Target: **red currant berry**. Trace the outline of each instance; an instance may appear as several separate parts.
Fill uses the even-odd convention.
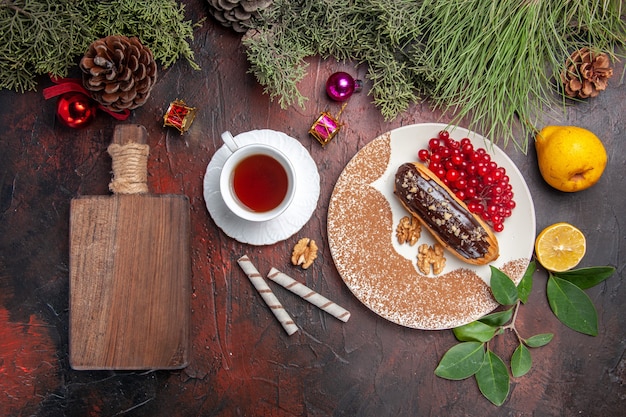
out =
[[[457,141],[451,138],[449,138],[446,142],[448,147],[452,149],[457,150],[460,148],[460,143]]]
[[[418,158],[422,161],[424,162],[428,161],[430,155],[429,151],[425,149],[421,149],[418,153]]]
[[[502,187],[498,186],[500,185],[496,183],[490,190],[490,194],[492,197],[496,196],[500,196],[502,195],[504,191]]]
[[[461,152],[465,155],[470,155],[472,154],[474,150],[474,149],[470,142],[469,144],[462,144],[461,147]]]
[[[471,140],[469,138],[465,137],[466,138],[462,138],[460,142],[462,146],[469,145],[473,147]]]
[[[442,164],[439,162],[433,162],[431,161],[429,165],[429,169],[434,172],[435,172],[438,170],[443,168]]]
[[[466,168],[466,172],[470,175],[475,175],[477,167],[476,164],[472,163],[469,163]]]
[[[465,162],[462,156],[457,154],[451,156],[451,160],[452,164],[456,166],[460,166]]]
[[[495,196],[493,196],[490,200],[489,199],[490,203],[495,205],[497,204],[501,204],[503,200],[503,197],[499,195]]]
[[[482,160],[482,156],[481,155],[478,151],[475,151],[471,154],[470,159],[473,162],[478,162]]]
[[[446,173],[446,179],[451,182],[458,180],[459,176],[459,172],[453,169],[449,169]]]
[[[467,207],[470,212],[475,213],[479,213],[482,208],[482,205],[472,200],[473,201],[468,202]]]
[[[465,190],[467,187],[467,182],[464,178],[460,177],[455,181],[455,187],[460,190]]]
[[[478,166],[477,169],[476,173],[480,176],[484,178],[489,172],[489,170],[488,166],[484,165],[480,165],[482,166]]]
[[[449,132],[445,130],[443,130],[438,133],[438,135],[439,139],[446,140],[450,139],[449,138]]]

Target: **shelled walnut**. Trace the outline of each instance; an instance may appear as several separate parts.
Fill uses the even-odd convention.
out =
[[[440,274],[443,270],[445,266],[446,260],[444,256],[444,247],[438,243],[436,243],[432,246],[425,244],[420,245],[418,249],[417,262],[418,267],[421,272],[427,275],[430,274],[432,265],[432,271],[434,275]]]
[[[396,235],[398,243],[402,244],[407,243],[411,246],[415,245],[419,239],[421,232],[421,225],[419,221],[416,217],[412,216],[409,219],[409,216],[405,216],[401,218],[396,229]]]
[[[309,268],[317,257],[318,247],[315,241],[308,238],[301,238],[294,247],[292,252],[291,261],[293,265],[301,265],[302,268],[305,269]]]

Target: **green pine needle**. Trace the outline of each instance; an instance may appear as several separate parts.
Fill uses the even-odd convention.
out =
[[[101,1],[79,0],[0,0],[0,87],[20,92],[35,89],[37,85],[36,76],[48,74],[63,77],[76,65],[92,41],[111,34],[139,37],[143,44],[151,50],[156,60],[166,68],[183,56],[193,69],[199,69],[188,41],[193,37],[193,25],[184,19],[184,7],[174,0],[119,0]]]
[[[493,141],[506,147],[510,139],[523,152],[527,152],[528,138],[533,134],[538,121],[544,111],[555,105],[555,79],[572,51],[588,44],[599,50],[612,50],[614,45],[622,46],[626,45],[626,27],[620,17],[620,2],[574,1],[532,1],[506,0],[495,3],[489,0],[467,0],[456,2],[425,0],[423,10],[430,11],[423,22],[424,28],[429,28],[426,34],[427,66],[433,70],[430,76],[435,84],[432,96],[436,105],[455,112],[455,120],[466,118],[472,121],[469,127],[478,130]],[[516,137],[514,131],[519,124],[523,133],[522,137]]]
[[[454,122],[470,119],[471,128],[505,147],[511,142],[523,152],[527,151],[528,143],[543,112],[559,103],[556,79],[571,52],[584,46],[616,56],[614,50],[626,47],[626,29],[622,0],[505,0],[497,2],[490,0],[334,0],[275,0],[254,24],[261,35],[245,39],[251,70],[272,98],[279,98],[282,108],[307,100],[298,90],[297,84],[306,74],[306,56],[318,55],[367,65],[373,101],[387,121],[407,110],[410,104],[424,97],[431,97],[435,106],[453,114]],[[268,31],[272,33],[273,44],[268,44],[263,34]],[[566,101],[561,94],[561,106]]]

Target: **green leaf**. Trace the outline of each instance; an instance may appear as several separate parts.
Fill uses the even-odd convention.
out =
[[[528,298],[531,292],[533,284],[533,275],[536,270],[536,265],[535,261],[531,261],[528,266],[521,280],[517,286],[518,295],[520,300],[525,304],[528,300]]]
[[[532,365],[532,358],[529,349],[521,343],[515,350],[511,358],[511,370],[514,377],[520,377],[526,374],[530,369]]]
[[[593,336],[598,335],[597,313],[592,302],[586,294],[577,286],[566,280],[550,275],[547,285],[547,295],[550,307],[557,318],[565,325],[576,331]]]
[[[615,268],[611,266],[599,266],[597,267],[590,267],[556,273],[553,273],[553,275],[566,280],[572,283],[581,289],[588,289],[602,282],[614,274]]]
[[[497,312],[486,315],[479,319],[479,321],[485,324],[492,326],[502,326],[508,322],[512,318],[513,314],[513,308],[509,308],[509,309],[502,311]]]
[[[475,375],[481,393],[490,401],[497,406],[502,405],[508,396],[510,383],[508,371],[506,366],[502,360],[492,351],[488,350],[484,357],[484,361],[482,366]]]
[[[483,343],[475,342],[465,342],[456,345],[449,349],[444,355],[434,373],[439,377],[451,380],[461,380],[469,377],[473,375],[479,370],[483,363],[485,354]]]
[[[498,327],[494,327],[478,321],[474,321],[465,325],[452,329],[457,339],[464,342],[474,341],[479,342],[486,342],[492,339],[495,333],[498,329]]]
[[[540,347],[546,345],[552,340],[554,335],[551,333],[547,333],[543,334],[538,334],[528,338],[522,341],[529,347],[533,348]]]
[[[517,289],[513,281],[502,271],[490,265],[491,273],[491,277],[490,284],[494,297],[499,304],[506,305],[511,305],[516,303],[518,299],[518,294]]]

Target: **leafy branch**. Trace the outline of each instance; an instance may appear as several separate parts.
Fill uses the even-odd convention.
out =
[[[490,341],[507,331],[511,331],[515,334],[518,344],[510,359],[511,376],[518,377],[525,375],[532,367],[532,360],[530,349],[547,345],[553,338],[553,333],[543,333],[524,338],[516,328],[516,321],[521,306],[527,302],[533,286],[533,275],[537,266],[532,260],[517,286],[504,272],[491,266],[491,289],[496,302],[508,308],[487,315],[478,320],[453,329],[454,336],[461,342],[451,348],[446,352],[435,370],[437,376],[452,380],[461,380],[474,376],[480,391],[489,401],[498,406],[502,405],[508,396],[510,388],[510,375],[505,363],[489,346]],[[583,290],[590,288],[604,281],[615,272],[615,268],[610,266],[577,269],[565,272],[549,273],[547,284],[547,296],[552,312],[566,326],[581,333],[593,336],[597,336],[597,313],[593,304]]]
[[[67,76],[68,70],[77,65],[78,58],[84,54],[90,43],[99,38],[113,34],[139,37],[144,45],[151,49],[157,61],[167,67],[183,56],[192,68],[199,69],[194,60],[194,55],[188,43],[193,35],[193,25],[184,19],[184,6],[173,0],[118,0],[102,1],[80,0],[0,0],[0,87],[20,92],[36,89],[38,75],[50,74],[62,77]]]
[[[556,104],[555,80],[571,52],[583,46],[609,52],[626,46],[626,24],[622,17],[624,10],[621,0],[592,1],[584,0],[562,1],[479,0],[453,1],[431,0],[273,0],[272,5],[261,12],[253,27],[262,34],[268,33],[275,41],[269,48],[264,47],[266,36],[248,37],[244,39],[251,71],[273,99],[278,97],[283,108],[295,103],[301,105],[306,100],[298,90],[298,83],[306,73],[306,56],[319,55],[366,65],[371,87],[369,94],[387,121],[407,110],[412,103],[429,96],[435,106],[453,114],[453,121],[470,120],[468,128],[476,130],[496,143],[512,143],[524,152],[545,109]],[[518,125],[522,134],[515,132]]]
[[[307,66],[306,57],[318,55],[324,58],[334,58],[341,61],[350,60],[357,64],[367,64],[367,77],[373,82],[369,93],[385,118],[392,119],[424,94],[429,83],[424,78],[424,69],[421,65],[423,52],[417,39],[421,30],[417,25],[421,14],[419,3],[414,0],[337,0],[330,2],[323,0],[274,0],[271,6],[263,10],[254,27],[258,33],[243,39],[251,71],[272,99],[279,98],[281,107],[286,108],[295,103],[302,106],[306,99],[298,89],[298,82],[304,78]]]

